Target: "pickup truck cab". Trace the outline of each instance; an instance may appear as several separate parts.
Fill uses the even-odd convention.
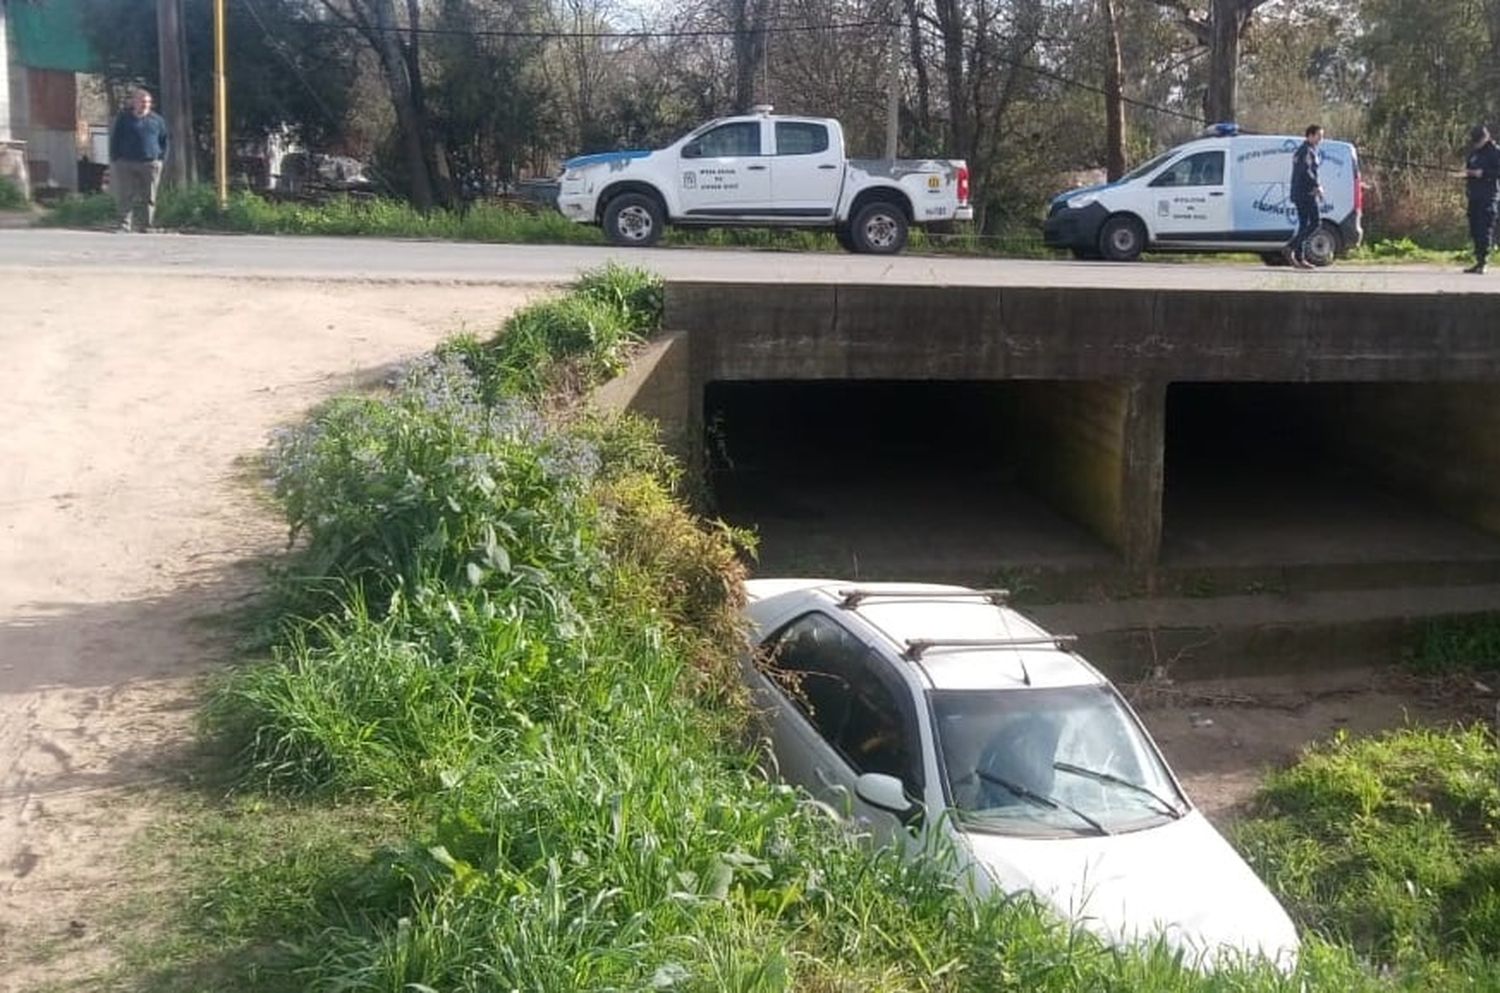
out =
[[[581,156],[565,161],[557,208],[574,222],[599,225],[614,245],[645,247],[657,242],[667,226],[734,226],[832,229],[847,250],[880,254],[901,252],[911,226],[971,219],[968,166],[961,160],[846,160],[843,130],[835,119],[771,115],[769,107],[757,107],[755,114],[712,120],[663,150],[621,151]]]
[[[1211,126],[1208,135],[1165,152],[1112,183],[1063,192],[1052,200],[1043,232],[1047,245],[1071,250],[1075,257],[1130,261],[1145,251],[1249,251],[1273,265],[1283,260],[1282,249],[1295,233],[1297,217],[1289,192],[1293,154],[1304,139],[1293,136],[1241,134],[1233,123]],[[1356,147],[1344,141],[1326,140],[1319,146],[1320,178],[1326,194],[1320,205],[1323,222],[1308,242],[1309,261],[1324,267],[1362,242],[1362,186]]]

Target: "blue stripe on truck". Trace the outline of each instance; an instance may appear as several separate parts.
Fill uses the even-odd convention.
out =
[[[565,169],[580,168],[593,165],[627,161],[646,157],[651,154],[651,150],[625,150],[620,151],[597,153],[579,156],[566,160],[563,164]]]

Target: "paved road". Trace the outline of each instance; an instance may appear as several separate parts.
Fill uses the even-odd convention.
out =
[[[1244,264],[1142,263],[1132,265],[915,256],[886,257],[703,249],[622,250],[597,247],[497,245],[370,239],[165,234],[145,236],[39,229],[0,231],[0,268],[100,269],[280,278],[403,280],[511,283],[555,283],[612,259],[646,266],[671,279],[773,282],[884,282],[944,285],[1048,285],[1083,288],[1146,287],[1201,289],[1315,290],[1322,292],[1500,292],[1500,273],[1487,279],[1429,266],[1338,266],[1323,272],[1309,273],[1267,268],[1249,257]]]

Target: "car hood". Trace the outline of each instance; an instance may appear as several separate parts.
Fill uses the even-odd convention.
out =
[[[1021,838],[964,831],[960,841],[988,879],[1007,893],[1029,891],[1059,914],[1116,946],[1162,938],[1188,962],[1208,969],[1226,959],[1261,956],[1287,971],[1295,965],[1298,946],[1296,931],[1286,912],[1241,858],[1199,812],[1192,811],[1180,819],[1154,828],[1111,836],[1052,839]]]
[[[1049,207],[1054,206],[1075,197],[1086,194],[1095,194],[1116,188],[1124,184],[1120,181],[1115,181],[1070,189],[1056,194],[1049,202]]]

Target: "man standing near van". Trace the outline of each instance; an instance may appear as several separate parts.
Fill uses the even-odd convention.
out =
[[[1293,265],[1301,269],[1315,268],[1307,258],[1307,242],[1320,224],[1320,202],[1324,194],[1319,177],[1319,158],[1317,150],[1324,136],[1323,128],[1315,123],[1306,129],[1304,143],[1294,152],[1290,190],[1290,198],[1297,211],[1298,227],[1286,250]]]
[[[1470,274],[1483,274],[1486,270],[1497,218],[1500,213],[1500,151],[1487,128],[1481,124],[1470,131],[1471,149],[1463,175],[1466,180],[1470,229],[1475,248],[1476,264],[1464,271]]]
[[[130,106],[118,115],[111,130],[109,144],[111,184],[120,210],[120,232],[132,231],[137,205],[143,205],[145,218],[143,229],[148,231],[154,223],[156,196],[168,144],[168,135],[165,120],[151,111],[152,97],[144,88],[137,88],[132,94]]]

